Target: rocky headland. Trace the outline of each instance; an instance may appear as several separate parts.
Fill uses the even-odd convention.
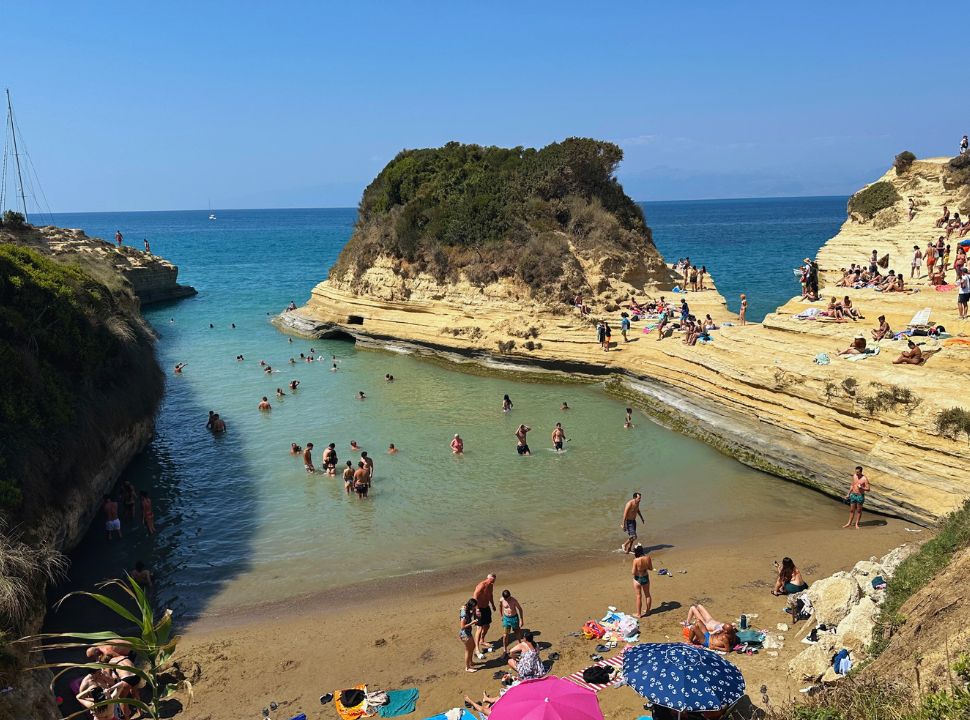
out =
[[[934,352],[923,367],[892,365],[905,341],[881,340],[879,354],[854,363],[835,356],[861,332],[867,336],[883,313],[898,331],[923,307],[954,336],[965,332],[957,320],[955,291],[939,292],[923,278],[908,283],[915,292],[894,294],[836,287],[840,267],[866,262],[872,249],[890,256],[890,266],[908,275],[911,247],[939,236],[934,224],[944,203],[955,209],[967,204],[967,182],[944,158],[917,161],[880,179],[893,189],[881,207],[858,201],[838,234],[819,250],[822,301],[812,304],[796,297],[759,323],[720,327],[709,345],[686,346],[677,334],[661,342],[635,322],[629,344],[618,337],[619,312],[633,294],[639,301],[672,296],[672,287],[683,283],[659,255],[639,207],[626,197],[612,174],[622,154],[606,142],[570,140],[541,150],[505,150],[453,144],[437,150],[406,151],[393,160],[365,191],[356,230],[325,281],[316,286],[304,307],[280,315],[275,322],[285,331],[313,337],[339,336],[379,345],[402,344],[452,360],[557,372],[608,381],[609,387],[652,413],[657,420],[700,438],[745,463],[837,497],[844,496],[853,466],[864,465],[874,486],[866,507],[928,524],[959,505],[970,491],[970,445],[939,424],[941,412],[966,406],[958,390],[968,377],[965,365],[970,346],[922,338]],[[795,319],[807,307],[823,308],[828,297],[848,294],[866,319],[839,323]],[[710,313],[718,323],[737,321],[711,282],[709,290],[685,295],[695,316]],[[614,327],[615,350],[605,354],[597,345],[593,323],[606,318]],[[571,305],[576,293],[592,309],[587,317]],[[909,221],[906,198],[913,197],[919,212]],[[815,364],[820,352],[832,358],[828,365]]]
[[[25,647],[10,641],[39,630],[47,609],[47,584],[66,570],[65,554],[78,544],[99,511],[103,495],[111,490],[124,468],[152,439],[156,411],[165,383],[154,353],[155,336],[138,312],[141,302],[179,297],[193,291],[176,283],[177,269],[164,260],[128,249],[120,251],[79,231],[30,227],[0,228],[0,377],[4,393],[0,408],[0,686],[13,689],[0,695],[0,717],[45,719],[61,717],[48,686],[50,673],[23,670],[37,658],[28,658]]]

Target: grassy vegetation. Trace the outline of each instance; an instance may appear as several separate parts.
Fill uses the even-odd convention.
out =
[[[870,651],[874,657],[882,652],[888,644],[894,631],[907,621],[899,612],[905,602],[928,583],[949,563],[955,552],[970,545],[970,499],[961,508],[946,516],[940,524],[937,534],[900,565],[886,591],[886,599],[881,611]]]
[[[894,167],[897,175],[902,175],[908,170],[916,159],[917,159],[915,154],[907,150],[902,152],[895,156],[894,163]]]
[[[860,191],[851,197],[848,203],[848,212],[857,214],[866,219],[870,219],[881,210],[890,207],[901,198],[892,183],[885,181],[879,181]]]
[[[948,178],[954,185],[966,185],[970,184],[970,155],[959,155],[952,158],[948,163]]]
[[[397,260],[396,272],[406,276],[428,271],[440,281],[461,276],[480,286],[507,277],[517,277],[536,294],[556,294],[568,287],[574,293],[583,276],[569,246],[601,254],[613,251],[620,255],[641,254],[652,242],[641,208],[627,196],[613,174],[622,157],[622,149],[610,143],[587,139],[572,138],[540,149],[487,147],[450,143],[438,149],[404,150],[387,165],[363,193],[355,232],[331,272],[331,277],[343,278],[351,271],[358,278],[380,255]]]
[[[39,578],[50,581],[60,578],[66,570],[67,564],[66,558],[49,544],[29,545],[23,542],[10,530],[6,521],[0,519],[0,618],[6,619],[3,625],[15,629],[27,620],[30,612],[30,605],[28,601],[34,594],[32,582]],[[3,646],[3,635],[0,633],[0,646]]]
[[[936,419],[936,426],[937,432],[954,440],[961,433],[967,436],[968,441],[970,441],[970,412],[962,408],[953,407],[939,412]]]

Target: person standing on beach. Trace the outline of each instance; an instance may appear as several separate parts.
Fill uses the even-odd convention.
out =
[[[118,515],[118,503],[108,495],[104,495],[104,501],[103,508],[106,520],[105,525],[107,540],[111,541],[113,532],[117,532],[118,538],[122,539],[121,522]]]
[[[649,571],[653,570],[652,559],[640,545],[634,549],[634,559],[632,565],[633,584],[635,589],[637,614],[641,618],[647,616],[651,610],[652,600],[650,589]]]
[[[855,520],[855,529],[859,529],[859,521],[861,520],[862,510],[865,500],[865,493],[870,490],[869,480],[864,473],[862,466],[857,466],[853,475],[849,492],[845,498],[848,502],[850,506],[850,515],[849,520],[842,528],[849,528]]]
[[[517,439],[517,444],[516,448],[519,455],[531,455],[530,449],[527,443],[527,434],[532,428],[521,423],[515,432],[515,436]]]
[[[460,609],[459,616],[459,639],[463,642],[465,649],[465,672],[477,672],[478,668],[473,667],[473,658],[476,646],[476,642],[475,638],[477,621],[476,614],[477,603],[474,598],[470,598]]]
[[[598,342],[601,347],[605,344],[606,331],[603,321],[599,321],[596,326],[597,338]]]
[[[144,239],[144,250],[145,254],[151,254],[151,250],[150,245],[147,239]]]
[[[479,660],[484,659],[484,653],[492,650],[491,646],[486,644],[486,635],[492,622],[492,611],[496,609],[493,594],[496,577],[495,573],[490,573],[485,579],[476,586],[473,595],[477,605],[478,611],[476,643],[477,656]]]
[[[503,659],[508,659],[508,651],[509,635],[514,631],[517,643],[522,641],[522,627],[524,623],[524,612],[521,605],[517,599],[512,596],[510,590],[506,589],[502,591],[501,598],[499,602],[499,609],[501,612],[503,631]]]
[[[964,135],[961,140],[959,146],[961,155],[964,155],[968,153],[968,148],[970,148],[970,140],[968,140],[968,136]]]
[[[958,284],[959,288],[957,302],[957,306],[959,318],[965,320],[968,316],[968,302],[970,302],[970,270],[965,266],[961,266],[958,272]]]
[[[625,343],[629,342],[627,335],[631,327],[631,323],[628,314],[624,312],[622,315],[620,325],[621,330],[621,334]]]
[[[115,240],[117,244],[118,248],[121,248],[123,244],[123,236],[120,230],[117,230],[115,236]]]
[[[742,293],[740,297],[739,324],[743,326],[746,325],[746,321],[745,317],[748,303],[747,300],[746,295]]]
[[[459,434],[455,434],[450,446],[454,455],[463,455],[463,440],[461,439]]]
[[[621,526],[629,537],[622,547],[624,553],[630,553],[637,538],[637,516],[642,522],[646,522],[640,510],[641,495],[639,492],[634,492],[631,500],[625,504]]]
[[[313,443],[307,443],[303,453],[303,458],[305,469],[307,473],[314,473],[315,469],[312,458]]]

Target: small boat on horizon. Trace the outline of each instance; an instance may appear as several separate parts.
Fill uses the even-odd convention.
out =
[[[217,220],[217,219],[216,215],[212,212],[211,203],[211,199],[208,204],[209,209],[209,213],[208,220],[213,221]]]

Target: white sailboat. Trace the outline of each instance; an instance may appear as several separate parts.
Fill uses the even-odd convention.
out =
[[[217,219],[216,215],[212,212],[211,203],[211,199],[209,202],[209,213],[208,220],[213,221],[217,220]]]

